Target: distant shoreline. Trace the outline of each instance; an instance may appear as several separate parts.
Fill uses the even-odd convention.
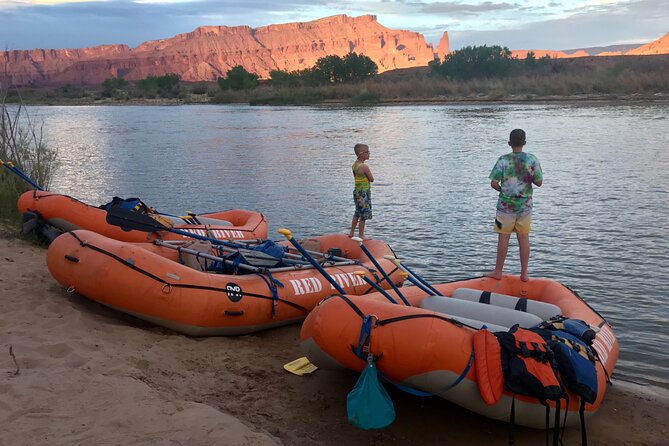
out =
[[[568,103],[620,103],[643,102],[660,102],[669,101],[669,94],[661,93],[653,94],[629,94],[619,95],[611,94],[591,95],[549,96],[522,98],[516,96],[496,98],[482,96],[467,98],[445,98],[441,97],[429,98],[416,98],[382,99],[374,102],[358,103],[353,103],[349,100],[325,100],[317,102],[306,102],[302,103],[286,102],[258,103],[252,105],[259,106],[290,106],[322,106],[326,105],[373,106],[419,105],[498,104],[517,104]],[[75,100],[33,101],[24,101],[23,105],[38,106],[127,106],[150,105],[160,106],[201,105],[249,105],[249,101],[239,101],[220,103],[198,100],[176,99],[134,99],[121,101],[117,100],[91,100],[87,101]]]

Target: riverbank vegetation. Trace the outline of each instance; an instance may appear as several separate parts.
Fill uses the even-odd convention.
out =
[[[10,89],[0,78],[0,160],[6,165],[0,166],[0,233],[6,233],[8,227],[14,227],[18,225],[19,217],[16,205],[19,196],[30,188],[29,184],[6,168],[13,165],[46,190],[50,185],[57,162],[57,152],[44,141],[42,131],[42,126],[32,118],[28,110],[23,103],[19,92],[15,91],[13,96],[19,98],[11,107],[6,104]]]
[[[647,56],[619,56],[554,59],[547,57],[537,58],[531,53],[524,59],[514,59],[507,48],[497,46],[465,47],[451,53],[443,60],[433,62],[430,66],[397,70],[377,74],[377,67],[368,57],[352,53],[344,57],[330,56],[319,59],[313,68],[290,72],[277,70],[270,72],[269,79],[262,79],[240,66],[234,67],[215,82],[185,83],[173,74],[129,82],[121,78],[109,78],[98,88],[69,85],[36,89],[24,88],[21,93],[24,102],[47,104],[210,103],[293,104],[334,103],[363,104],[406,102],[511,101],[572,100],[593,99],[669,99],[669,55]],[[8,100],[17,99],[10,94]]]

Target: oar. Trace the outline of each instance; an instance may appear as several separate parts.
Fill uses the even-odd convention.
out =
[[[424,279],[409,269],[406,265],[402,264],[400,260],[390,255],[386,255],[384,258],[391,261],[397,265],[400,269],[408,274],[408,279],[422,290],[426,292],[428,295],[443,296],[442,294],[431,285]]]
[[[235,262],[213,255],[204,253],[177,245],[172,241],[158,240],[154,240],[154,244],[171,249],[195,255],[197,257],[201,257],[216,261],[222,261],[229,265],[233,265]],[[253,266],[239,263],[238,267],[260,274],[267,272],[273,273],[289,271],[299,271],[315,268],[308,264],[297,264],[292,266],[273,268],[266,268]],[[340,262],[334,263],[330,266],[342,266],[351,265],[351,262]]]
[[[250,257],[262,257],[268,260],[277,259],[277,258],[261,252],[248,249],[249,244],[239,245],[243,246],[247,246],[247,248],[236,248],[221,246],[217,246],[217,249],[227,252],[239,252],[248,258],[247,253],[250,253]],[[302,255],[294,254],[287,252],[283,253],[282,261],[288,263],[301,264],[305,266],[310,264]],[[331,266],[339,266],[359,264],[357,260],[334,256],[333,255],[332,260],[325,260],[324,264]],[[187,243],[191,243],[190,241],[176,240],[163,241],[173,245],[179,245]],[[295,251],[297,251],[295,248],[286,246],[283,249],[290,248]],[[308,253],[314,255],[314,252],[307,250]],[[334,260],[340,259],[342,260],[338,262]],[[292,270],[294,268],[288,268]],[[262,240],[263,242],[267,240]]]
[[[154,240],[154,244],[181,252],[183,252],[211,260],[223,262],[230,265],[234,265],[235,262],[216,256],[209,254],[204,253],[191,249],[173,245],[165,242],[161,240]],[[263,273],[265,269],[253,266],[240,263],[237,266],[242,269],[245,269],[257,273]]]
[[[376,268],[380,271],[382,275],[388,283],[401,299],[407,306],[412,306],[409,302],[402,294],[398,288],[391,279],[385,271],[379,264],[368,249],[365,247],[362,239],[358,237],[352,237],[352,240],[357,242],[363,251],[367,256]]]
[[[346,257],[337,256],[326,254],[319,252],[305,249],[305,251],[314,257],[322,258],[326,258],[342,262],[343,261],[348,261],[357,264],[361,263],[358,260],[346,258]],[[293,247],[287,247],[287,249],[300,252],[300,251]]]
[[[237,249],[241,248],[244,249],[248,247],[242,244],[226,242],[216,239],[169,227],[159,222],[147,215],[138,213],[132,210],[118,207],[112,207],[107,211],[106,222],[127,231],[132,230],[136,230],[144,232],[153,232],[166,231],[178,234],[198,240],[208,241],[214,244]]]
[[[30,184],[34,188],[38,190],[44,190],[18,168],[14,166],[12,162],[5,162],[0,159],[0,165],[5,167],[20,178]]]
[[[365,271],[356,271],[352,274],[359,276],[366,282],[385,297],[393,304],[397,304],[397,301],[381,287],[373,281],[367,277]]]
[[[281,234],[303,255],[306,260],[310,262],[333,287],[341,294],[347,294],[341,287],[324,269],[294,238],[291,231],[285,228],[282,228],[277,231]]]

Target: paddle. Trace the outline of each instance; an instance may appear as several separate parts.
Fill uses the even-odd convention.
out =
[[[374,265],[381,273],[382,275],[401,299],[407,306],[412,306],[409,302],[402,294],[398,288],[391,279],[385,271],[379,264],[368,249],[365,247],[362,239],[358,237],[352,237],[352,240],[357,242],[363,251],[371,261]]]
[[[393,304],[397,304],[397,301],[389,294],[377,284],[366,276],[366,273],[363,271],[356,271],[352,274],[359,276],[366,282],[385,297]]]
[[[314,257],[324,258],[329,259],[336,260],[342,262],[348,262],[356,264],[360,264],[361,263],[357,260],[329,254],[326,254],[319,252],[308,250],[304,250]],[[287,249],[300,252],[300,251],[293,247],[286,247]]]
[[[38,190],[44,190],[38,185],[23,172],[11,162],[5,162],[0,159],[0,166],[3,166],[9,170],[23,180],[30,184],[34,188]]]
[[[334,280],[314,258],[294,239],[290,230],[285,228],[282,228],[277,231],[281,234],[300,252],[305,259],[311,263],[332,286],[341,294],[346,294],[346,293],[339,284],[337,284]]]
[[[432,286],[424,279],[415,273],[406,266],[402,264],[400,260],[390,255],[386,255],[384,258],[391,261],[397,265],[401,270],[408,274],[408,279],[422,290],[429,295],[444,296]]]
[[[138,213],[130,209],[126,209],[119,207],[112,207],[107,211],[106,222],[112,225],[117,226],[125,231],[136,230],[144,232],[155,232],[166,231],[178,234],[195,239],[212,242],[210,243],[236,249],[242,248],[246,250],[247,246],[236,243],[225,242],[220,240],[173,228],[165,225],[145,214]]]

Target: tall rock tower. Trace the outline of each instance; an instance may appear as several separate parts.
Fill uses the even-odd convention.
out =
[[[448,33],[449,32],[445,31],[442,36],[437,46],[436,50],[436,54],[441,62],[444,58],[449,52],[449,40]]]

